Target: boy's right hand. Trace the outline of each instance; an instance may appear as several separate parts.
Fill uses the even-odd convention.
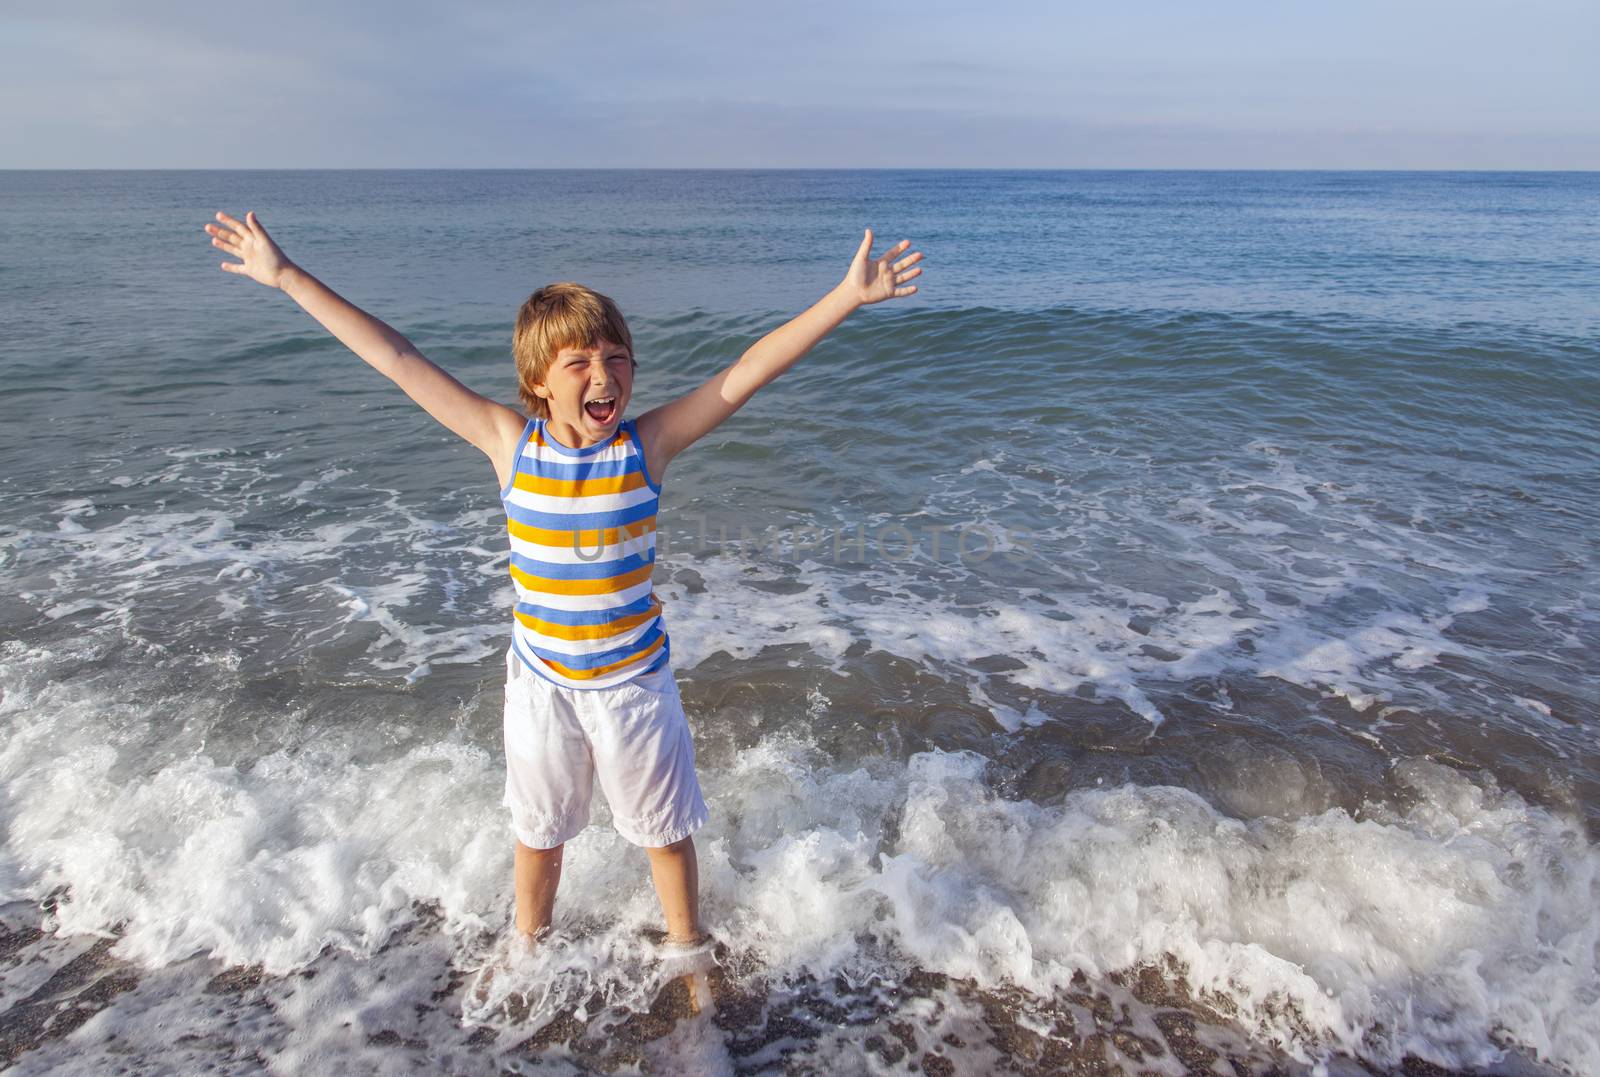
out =
[[[287,271],[296,268],[273,241],[252,212],[247,212],[245,221],[241,222],[219,211],[216,216],[220,224],[207,224],[204,230],[212,236],[212,245],[241,259],[240,263],[224,262],[219,265],[222,270],[247,276],[270,287],[282,288]]]

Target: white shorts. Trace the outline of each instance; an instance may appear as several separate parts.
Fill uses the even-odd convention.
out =
[[[588,823],[591,794],[596,778],[611,810],[615,828],[628,842],[645,847],[663,847],[686,837],[706,823],[708,813],[696,776],[692,739],[670,663],[615,687],[599,689],[574,689],[559,685],[528,668],[513,649],[508,654],[503,728],[508,773],[503,804],[510,809],[513,832],[523,845],[536,849],[554,848],[578,834]]]

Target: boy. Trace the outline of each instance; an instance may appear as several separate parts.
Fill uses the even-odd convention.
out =
[[[812,308],[762,338],[734,363],[683,397],[625,421],[636,363],[627,326],[612,301],[577,284],[555,284],[535,292],[520,310],[513,342],[521,397],[532,417],[480,396],[426,359],[402,335],[347,302],[286,258],[251,212],[241,222],[220,212],[205,228],[215,246],[241,260],[220,267],[284,291],[349,349],[397,384],[431,416],[489,456],[508,516],[516,603],[506,688],[507,805],[513,814],[516,928],[530,942],[550,926],[565,841],[585,827],[592,783],[598,779],[622,836],[646,849],[670,944],[700,944],[697,862],[691,834],[706,821],[688,728],[670,666],[668,641],[650,584],[660,483],[673,458],[733,414],[755,392],[789,368],[857,307],[916,293],[906,282],[922,273],[907,239],[873,260],[869,228],[843,280]]]

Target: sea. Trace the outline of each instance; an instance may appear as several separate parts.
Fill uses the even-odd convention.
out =
[[[0,1066],[31,1073],[1600,1073],[1600,547],[1600,173],[867,171],[4,171],[0,183]],[[512,589],[495,470],[277,292],[222,270],[203,228],[216,211],[256,213],[290,257],[478,392],[515,406],[512,319],[534,288],[573,279],[613,297],[628,318],[638,361],[633,416],[692,390],[839,282],[866,230],[924,253],[917,294],[861,309],[665,472],[655,577],[711,819],[696,836],[703,916],[716,944],[696,958],[663,954],[646,856],[613,830],[603,797],[567,849],[553,933],[530,952],[512,945],[512,860],[501,723]]]

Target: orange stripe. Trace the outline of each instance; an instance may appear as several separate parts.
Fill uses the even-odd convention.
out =
[[[515,611],[516,619],[525,626],[541,635],[568,640],[596,640],[618,635],[658,617],[661,609],[659,603],[653,603],[651,610],[606,624],[590,625],[566,625],[545,621],[523,612]]]
[[[626,541],[639,539],[655,531],[655,514],[617,528],[572,530],[542,529],[513,520],[508,520],[508,531],[512,536],[537,545],[564,547],[592,553],[601,547],[615,545]]]
[[[548,659],[540,657],[543,662],[553,670],[562,675],[575,680],[592,680],[637,662],[659,649],[665,642],[665,635],[659,637],[648,647],[636,654],[608,665],[588,670],[575,670]]]
[[[615,593],[649,580],[654,565],[645,565],[630,572],[609,578],[564,580],[532,576],[513,564],[509,567],[511,576],[526,588],[546,594],[575,595],[597,595]]]
[[[622,494],[646,486],[642,472],[634,472],[618,476],[576,480],[561,480],[541,477],[520,471],[514,479],[514,489],[555,497],[579,497]]]

